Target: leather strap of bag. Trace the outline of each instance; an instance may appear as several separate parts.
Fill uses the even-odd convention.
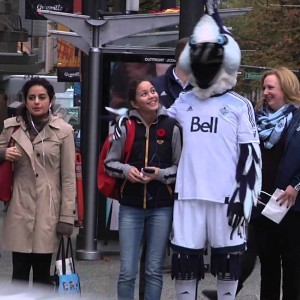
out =
[[[64,236],[62,236],[61,239],[61,246],[62,244],[61,249],[62,265],[62,274],[65,275],[66,273],[66,260],[65,262],[66,256],[65,247],[64,240]]]

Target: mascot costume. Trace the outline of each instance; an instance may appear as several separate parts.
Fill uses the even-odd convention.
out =
[[[261,167],[259,143],[253,107],[249,100],[232,91],[236,83],[241,57],[240,48],[230,33],[222,24],[218,12],[219,1],[206,0],[206,12],[196,25],[188,43],[179,58],[179,66],[189,76],[189,80],[193,87],[191,91],[180,94],[178,98],[168,110],[169,115],[177,120],[182,127],[183,147],[177,173],[171,242],[173,251],[172,262],[172,277],[175,281],[176,296],[178,300],[196,300],[198,283],[205,275],[203,255],[208,241],[211,247],[211,273],[217,277],[217,288],[218,300],[234,300],[240,272],[240,257],[246,246],[245,222],[249,221],[253,205],[256,205],[261,188]],[[127,117],[125,112],[120,113],[115,126],[114,139],[119,139],[121,135],[121,127]]]
[[[240,270],[240,255],[246,248],[245,223],[250,218],[252,206],[256,205],[261,186],[261,174],[259,142],[252,103],[231,90],[236,84],[241,57],[240,48],[228,30],[222,24],[218,12],[219,1],[207,0],[205,13],[196,25],[188,43],[180,56],[179,65],[189,76],[189,81],[194,86],[193,90],[182,94],[169,109],[169,115],[177,120],[183,128],[183,147],[177,174],[171,244],[173,250],[172,265],[172,277],[175,281],[176,296],[178,300],[196,300],[198,281],[204,278],[204,269],[203,254],[207,241],[211,247],[211,272],[217,279],[217,292],[219,300],[231,300],[235,298]]]

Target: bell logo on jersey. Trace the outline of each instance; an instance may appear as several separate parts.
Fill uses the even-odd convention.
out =
[[[217,117],[210,117],[210,122],[207,122],[205,121],[201,123],[201,121],[199,117],[195,116],[196,117],[192,117],[191,126],[191,132],[195,132],[199,131],[204,132],[217,133],[218,119]]]

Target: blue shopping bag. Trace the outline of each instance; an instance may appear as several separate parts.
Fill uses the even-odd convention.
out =
[[[77,273],[75,273],[71,274],[59,275],[59,282],[58,293],[61,295],[71,295],[75,294],[77,295],[81,293],[80,282],[79,277]]]
[[[65,245],[64,236],[62,236],[60,242],[56,258],[56,261],[54,273],[52,281],[53,281],[55,287],[55,291],[57,291],[59,295],[65,296],[70,295],[75,295],[80,296],[81,294],[80,279],[78,274],[76,273],[71,238],[68,236],[66,252],[65,249]]]

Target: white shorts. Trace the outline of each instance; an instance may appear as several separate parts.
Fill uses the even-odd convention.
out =
[[[241,230],[236,229],[231,240],[232,227],[228,225],[227,209],[228,205],[226,204],[214,202],[198,200],[175,200],[173,216],[173,225],[171,237],[171,243],[174,245],[190,249],[204,249],[208,241],[212,249],[227,248],[227,253],[231,252],[229,247],[235,248],[240,245],[242,250],[246,241],[245,230],[244,226],[239,229]]]

